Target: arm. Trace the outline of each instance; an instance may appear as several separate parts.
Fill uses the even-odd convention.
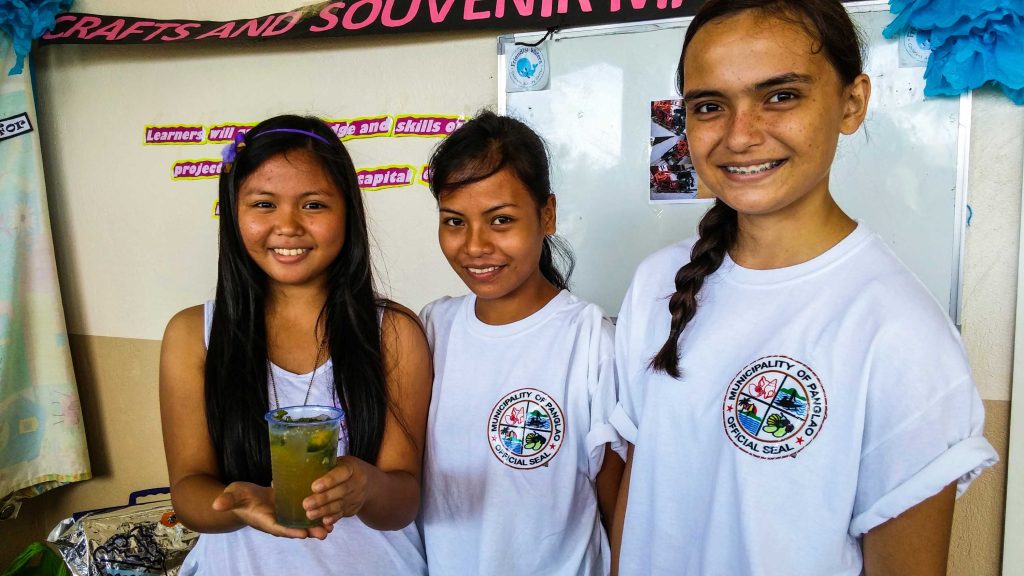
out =
[[[160,404],[163,438],[173,507],[178,517],[189,528],[205,533],[226,532],[248,525],[275,535],[301,538],[311,535],[323,539],[328,531],[320,527],[309,530],[284,528],[274,521],[272,489],[236,481],[227,487],[220,481],[218,465],[206,422],[204,380],[205,357],[203,308],[199,306],[184,310],[173,317],[166,328],[161,348],[160,371]]]
[[[946,571],[956,487],[955,481],[936,494],[866,533],[863,538],[863,554],[865,574],[869,576],[901,575],[906,576],[945,575]]]
[[[596,477],[595,484],[598,503],[602,523],[606,531],[610,531],[616,508],[616,501],[619,496],[620,483],[622,478],[625,464],[616,452],[612,449],[610,444],[606,444],[602,466]]]
[[[432,380],[431,358],[425,335],[414,314],[403,308],[401,312],[388,309],[382,321],[382,351],[390,404],[379,455],[375,466],[352,456],[341,457],[336,468],[313,483],[314,494],[303,502],[310,518],[324,518],[326,524],[332,524],[343,517],[357,515],[366,525],[379,530],[398,530],[411,523],[419,512],[422,456]]]
[[[611,551],[611,575],[616,576],[619,572],[619,562],[623,529],[628,497],[634,446],[629,443],[627,453],[627,458],[620,484],[616,506],[609,536]]]

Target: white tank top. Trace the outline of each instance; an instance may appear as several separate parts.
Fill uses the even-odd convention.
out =
[[[399,531],[379,531],[368,527],[355,517],[342,518],[325,540],[307,539],[301,540],[275,537],[249,527],[226,533],[201,535],[195,547],[186,558],[180,576],[239,574],[278,576],[282,574],[298,574],[407,575],[426,574],[426,560],[421,539],[414,523]],[[312,380],[308,404],[339,405],[333,384],[332,361],[328,360],[308,374],[295,374],[271,364],[281,406],[301,405]],[[208,347],[213,315],[214,301],[208,301],[205,306],[205,340]],[[347,453],[347,433],[339,444],[339,454]],[[275,400],[268,377],[268,389],[271,405]]]

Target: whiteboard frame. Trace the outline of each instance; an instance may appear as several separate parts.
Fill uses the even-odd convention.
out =
[[[968,224],[969,209],[967,200],[972,106],[973,100],[973,92],[969,91],[960,96],[957,162],[957,174],[954,212],[956,220],[954,225],[952,274],[950,292],[949,314],[959,331],[961,327],[962,295],[964,257],[966,229]]]
[[[968,91],[960,96],[956,156],[957,168],[954,201],[953,242],[949,301],[947,305],[947,313],[959,331],[961,326],[964,243],[968,217],[968,178],[972,101],[972,93]],[[693,16],[625,24],[610,24],[555,30],[551,35],[550,41],[565,39],[604,35],[642,33],[690,22]],[[506,115],[508,111],[507,84],[507,61],[503,46],[515,42],[536,42],[546,35],[547,31],[530,32],[501,35],[497,37],[498,113]],[[845,8],[852,13],[889,11],[889,0],[867,0],[860,2],[844,3]]]

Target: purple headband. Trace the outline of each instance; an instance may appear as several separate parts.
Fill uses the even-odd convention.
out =
[[[330,142],[321,136],[313,132],[301,129],[285,128],[278,128],[263,131],[253,136],[253,138],[257,138],[267,134],[283,132],[284,133],[294,133],[308,136],[322,142],[327,145],[330,145]]]
[[[222,151],[222,170],[229,174],[231,170],[238,153],[246,147],[245,134],[240,133],[235,136],[234,141],[227,144]],[[308,136],[330,146],[330,142],[320,135],[310,131],[300,129],[288,128],[279,128],[262,131],[251,138],[258,138],[264,135],[277,132],[300,134]]]

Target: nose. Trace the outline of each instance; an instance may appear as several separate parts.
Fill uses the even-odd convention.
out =
[[[725,136],[726,146],[732,151],[741,152],[764,142],[764,118],[760,110],[753,106],[738,106],[729,119]]]
[[[298,236],[304,233],[304,228],[300,219],[298,211],[290,207],[282,206],[275,212],[274,231],[276,234],[284,236]]]
[[[478,226],[469,226],[467,230],[465,250],[468,255],[475,257],[485,255],[491,253],[493,246],[491,241],[489,232],[486,227]]]

